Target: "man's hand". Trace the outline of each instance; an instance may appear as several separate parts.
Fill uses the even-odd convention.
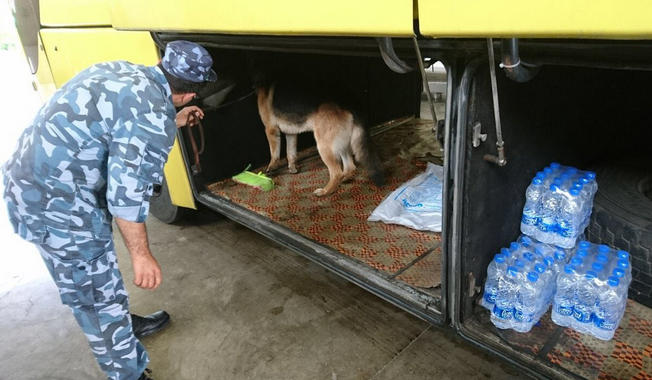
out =
[[[116,217],[115,219],[131,257],[134,273],[134,284],[139,287],[146,289],[156,289],[162,281],[162,277],[161,268],[149,249],[146,228],[144,223],[138,223],[129,221]]]
[[[156,289],[160,284],[162,280],[161,268],[155,258],[150,254],[145,255],[132,255],[132,262],[134,273],[134,278],[133,282],[135,285],[144,289]]]
[[[203,119],[204,113],[202,109],[196,106],[189,106],[184,108],[178,112],[175,120],[177,127],[189,126],[193,126],[198,124],[199,120]]]

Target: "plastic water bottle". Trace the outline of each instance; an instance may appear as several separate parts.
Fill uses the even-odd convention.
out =
[[[585,177],[581,177],[578,181],[574,183],[572,188],[579,190],[579,197],[581,206],[580,209],[581,217],[579,218],[581,221],[579,228],[579,231],[583,231],[587,227],[589,222],[592,209],[593,199],[594,194],[592,192],[590,184]]]
[[[592,332],[595,337],[604,340],[608,340],[612,339],[624,312],[624,302],[621,290],[619,292],[620,279],[614,276],[610,276],[607,281],[607,285],[602,291],[598,293],[598,301],[595,310],[593,323],[594,327]]]
[[[588,243],[590,242],[584,240],[580,240],[577,246],[579,248],[577,249],[582,249],[589,250],[591,247],[591,243]]]
[[[562,271],[564,266],[567,262],[568,254],[562,249],[558,247],[557,248],[553,253],[554,257],[554,262],[553,266],[555,275],[559,275]]]
[[[543,260],[546,256],[551,256],[553,252],[553,250],[552,246],[546,244],[538,243],[534,245],[534,251],[537,256]]]
[[[483,298],[480,304],[489,310],[493,310],[498,292],[499,282],[506,274],[506,257],[502,254],[496,254],[493,260],[488,266]]]
[[[537,319],[546,311],[552,300],[556,286],[556,275],[553,271],[554,258],[551,255],[543,258],[543,262],[535,264],[534,268],[540,279],[540,294],[539,298],[541,302],[536,319]],[[542,311],[541,308],[545,308]]]
[[[624,275],[623,278],[628,286],[631,281],[632,277],[631,270],[631,266],[627,260],[625,259],[618,259],[617,262],[616,266],[624,271]]]
[[[596,290],[595,281],[597,274],[593,269],[586,271],[586,272],[583,278],[581,278],[577,285],[576,300],[574,307],[574,314],[575,322],[573,327],[577,331],[583,333],[590,333],[592,329],[591,325],[592,321],[592,316],[594,309],[597,294]]]
[[[559,175],[562,166],[558,163],[556,162],[552,162],[549,166],[552,172],[550,173],[554,176],[555,176]]]
[[[539,320],[535,318],[542,307],[541,305],[544,301],[541,299],[542,289],[542,285],[539,281],[539,276],[537,272],[531,271],[527,274],[526,279],[519,288],[518,296],[514,304],[513,321],[513,330],[521,332],[529,332],[534,324]]]
[[[512,253],[511,252],[508,248],[501,248],[500,253],[501,254],[505,257],[505,268],[508,266],[511,258]]]
[[[556,290],[553,303],[553,307],[551,315],[552,319],[558,326],[569,327],[573,325],[573,320],[575,297],[575,287],[578,277],[576,267],[570,264],[564,265],[564,272],[557,277]]]
[[[521,272],[517,266],[509,266],[507,269],[507,275],[500,279],[499,283],[498,292],[492,312],[491,317],[491,321],[497,328],[504,329],[510,329],[513,325],[513,304],[517,294],[519,279]]]
[[[560,191],[558,185],[553,181],[549,188],[550,191],[544,193],[541,204],[540,212],[541,218],[538,225],[538,230],[535,238],[540,241],[545,243],[559,245],[555,233],[557,229],[557,215],[559,210],[560,198],[558,192]]]
[[[622,318],[627,300],[627,291],[631,277],[631,265],[629,261],[629,253],[621,250],[617,251],[606,245],[595,245],[581,239],[568,265],[564,266],[563,272],[557,278],[557,288],[554,295],[552,317],[553,321],[559,325],[573,328],[579,332],[590,334],[600,339],[607,340],[611,339]]]
[[[559,235],[558,246],[571,247],[575,246],[577,237],[581,231],[583,231],[582,225],[584,221],[585,217],[584,213],[582,209],[583,201],[580,197],[580,189],[576,188],[571,188],[569,192],[560,196],[560,209],[557,222],[558,224],[558,229],[557,231]]]
[[[558,163],[554,162],[541,171],[537,173],[526,190],[524,207],[520,226],[522,232],[544,243],[558,245],[565,248],[572,248],[583,233],[590,220],[593,198],[597,189],[597,184],[595,180],[595,173],[582,171],[572,167],[563,166]]]
[[[517,253],[518,251],[521,247],[520,243],[516,242],[511,242],[509,248],[510,252],[513,254]]]
[[[517,239],[517,243],[519,243],[523,248],[528,249],[533,249],[535,242],[530,236],[526,235],[522,235]]]
[[[591,195],[591,202],[593,201],[593,197],[597,191],[598,187],[598,185],[596,181],[596,173],[594,172],[589,171],[584,174],[583,178],[586,178],[590,191]]]
[[[543,180],[539,177],[535,177],[532,182],[528,187],[526,191],[526,198],[522,216],[521,225],[521,233],[532,236],[536,236],[538,228],[537,226],[539,222],[539,212],[542,195],[545,189],[543,184]]]

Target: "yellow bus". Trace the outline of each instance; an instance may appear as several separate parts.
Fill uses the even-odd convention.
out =
[[[633,378],[651,370],[649,325],[652,321],[652,134],[650,111],[652,80],[652,4],[641,0],[540,2],[407,0],[307,1],[200,0],[183,2],[167,0],[27,0],[14,2],[16,25],[37,86],[47,94],[92,63],[115,60],[154,65],[168,41],[183,39],[200,43],[212,53],[219,82],[195,102],[206,111],[202,129],[180,129],[165,169],[165,179],[152,201],[151,214],[168,223],[193,217],[192,210],[204,205],[286,246],[382,298],[433,324],[449,326],[468,340],[540,377]],[[614,341],[604,343],[554,324],[547,312],[528,334],[495,328],[490,321],[491,312],[480,306],[488,267],[494,255],[519,237],[525,190],[536,173],[553,161],[597,172],[598,190],[584,236],[590,242],[628,251],[633,269],[626,310]],[[231,177],[250,166],[263,171],[270,155],[253,88],[255,68],[325,84],[324,90],[346,91],[356,99],[381,160],[388,184],[376,188],[360,175],[329,196],[318,198],[311,193],[328,175],[310,135],[299,137],[299,173],[281,169],[273,173],[275,188],[268,192],[235,183]],[[369,214],[394,190],[423,171],[431,163],[442,166],[441,232],[436,232],[368,221]],[[622,347],[628,347],[640,360],[623,360]]]

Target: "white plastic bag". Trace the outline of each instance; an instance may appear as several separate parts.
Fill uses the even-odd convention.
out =
[[[380,221],[390,224],[398,224],[419,230],[427,230],[435,232],[441,232],[442,220],[442,189],[443,167],[428,162],[426,171],[405,183],[385,198],[369,217],[367,221]]]

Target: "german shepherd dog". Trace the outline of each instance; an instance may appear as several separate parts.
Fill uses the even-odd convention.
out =
[[[329,87],[316,86],[293,80],[288,81],[276,81],[263,85],[259,83],[256,86],[258,110],[264,126],[270,149],[271,159],[267,168],[268,172],[280,167],[281,132],[286,135],[288,169],[290,173],[297,173],[297,135],[304,132],[313,131],[318,151],[329,172],[329,182],[322,188],[317,188],[313,193],[317,196],[323,196],[333,193],[341,182],[353,179],[356,169],[355,161],[365,166],[370,177],[376,186],[383,186],[384,177],[379,159],[373,150],[368,136],[357,113],[342,103],[336,102],[324,89]]]

